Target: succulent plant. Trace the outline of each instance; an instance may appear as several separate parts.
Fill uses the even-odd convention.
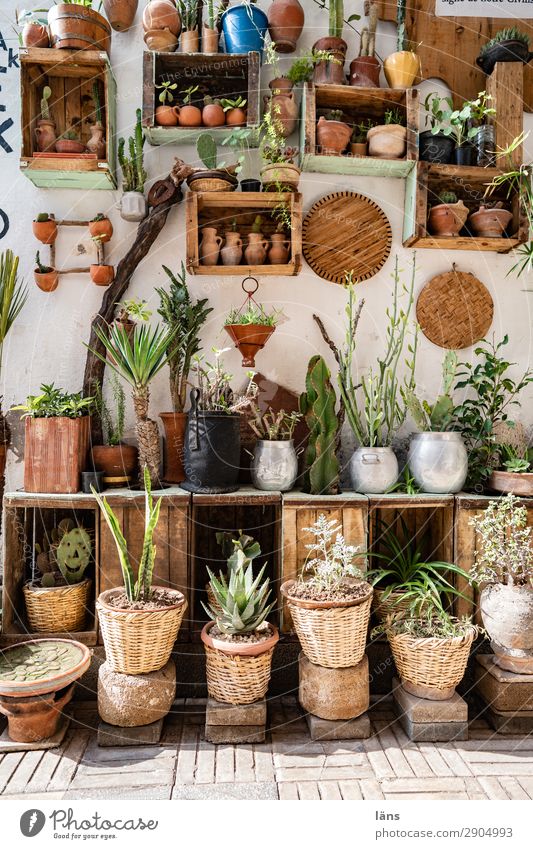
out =
[[[50,541],[45,537],[41,545],[35,544],[36,557],[35,564],[41,575],[40,581],[41,587],[53,587],[64,582],[68,584],[77,584],[84,580],[84,574],[90,563],[92,555],[92,542],[89,532],[81,526],[76,526],[71,518],[67,518],[58,523],[57,528],[53,528],[50,534]]]
[[[492,38],[483,45],[480,50],[480,56],[483,57],[488,51],[492,47],[497,44],[508,41],[519,41],[529,47],[529,36],[525,33],[521,31],[516,27],[510,27],[498,31],[493,38]]]
[[[43,87],[41,102],[40,101],[41,116],[42,120],[50,121],[51,119],[48,101],[52,94],[51,88],[47,85]]]
[[[427,401],[419,401],[413,389],[407,388],[404,393],[406,403],[409,411],[417,427],[422,431],[429,431],[440,432],[448,430],[453,423],[455,407],[453,400],[450,394],[455,379],[458,363],[456,351],[448,350],[444,358],[442,369],[442,392],[437,398],[434,404],[430,405]]]
[[[197,140],[197,152],[200,159],[208,171],[209,170],[217,170],[217,146],[213,136],[208,133],[201,133]]]
[[[454,192],[450,191],[442,191],[438,196],[438,202],[441,204],[454,204],[458,202],[457,196]]]
[[[125,153],[125,138],[119,138],[118,147],[118,156],[123,176],[123,192],[135,191],[140,193],[144,193],[144,186],[147,176],[144,166],[143,153],[143,149],[145,142],[145,137],[143,133],[141,118],[142,114],[141,109],[136,109],[136,125],[134,131],[134,135],[129,137],[128,143],[129,157]]]
[[[50,217],[48,213],[40,213],[36,216],[35,221],[39,223],[44,223],[49,221]]]
[[[223,555],[227,560],[228,573],[239,566],[248,566],[261,552],[261,548],[259,543],[252,537],[239,531],[238,539],[233,532],[219,531],[216,535],[216,539],[221,548]]]
[[[306,391],[300,395],[300,409],[306,420],[309,430],[309,441],[305,456],[306,468],[303,483],[304,492],[315,494],[334,494],[338,488],[339,466],[335,451],[338,426],[338,420],[335,409],[336,395],[330,380],[330,373],[323,358],[317,355],[310,359],[306,379]]]
[[[219,612],[202,603],[204,608],[209,617],[214,619],[219,630],[229,636],[251,633],[259,628],[265,621],[275,603],[267,604],[270,594],[268,578],[261,584],[266,567],[264,565],[254,580],[253,573],[253,568],[251,562],[246,569],[240,566],[230,571],[227,579],[221,574],[218,580],[208,568],[210,585],[217,603],[221,607]]]

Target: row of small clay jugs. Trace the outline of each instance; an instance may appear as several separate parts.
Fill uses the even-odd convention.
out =
[[[243,241],[239,233],[235,231],[226,231],[223,238],[217,234],[216,227],[204,227],[200,244],[200,260],[202,265],[209,266],[216,266],[220,257],[224,266],[240,265],[244,253],[246,264],[252,266],[265,264],[267,256],[271,264],[287,264],[290,250],[290,240],[282,233],[275,233],[271,235],[272,244],[269,250],[269,241],[260,233],[249,232],[247,245],[243,252]]]

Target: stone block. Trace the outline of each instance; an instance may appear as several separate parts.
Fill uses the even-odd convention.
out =
[[[528,735],[533,732],[533,711],[522,711],[518,712],[510,711],[498,711],[491,706],[486,708],[485,716],[494,730],[501,734]]]
[[[205,715],[206,725],[219,726],[266,726],[267,710],[266,699],[262,699],[253,703],[244,705],[234,705],[227,703],[220,702],[212,698],[208,698]]]
[[[101,665],[98,674],[98,711],[102,720],[109,725],[127,728],[149,725],[165,717],[170,710],[175,696],[176,684],[176,667],[171,659],[162,669],[149,673],[137,675],[128,675],[115,672],[109,668],[107,662]]]
[[[354,719],[367,711],[369,706],[369,686],[368,659],[365,655],[359,663],[352,667],[334,669],[320,666],[312,663],[302,651],[299,656],[299,701],[305,711],[321,719],[333,721]]]
[[[371,736],[372,733],[370,719],[366,713],[355,718],[344,720],[327,720],[307,712],[306,717],[310,735],[312,741],[333,740],[344,740],[365,739]]]
[[[163,727],[163,718],[157,721],[146,725],[135,727],[122,727],[109,724],[105,722],[100,722],[97,734],[97,744],[101,747],[116,747],[158,745],[160,741]]]
[[[494,661],[494,655],[476,655],[474,666],[475,685],[477,691],[487,705],[493,710],[499,712],[509,712],[513,713],[533,710],[533,675],[526,675],[514,673],[500,668]]]
[[[395,709],[401,724],[408,737],[415,742],[448,742],[454,740],[468,740],[468,705],[456,692],[450,699],[434,701],[417,697],[406,692],[396,677],[393,681],[393,696]]]
[[[246,726],[240,725],[205,725],[205,739],[209,742],[216,744],[251,743],[260,743],[265,741],[266,731],[265,726],[255,725],[250,725]]]

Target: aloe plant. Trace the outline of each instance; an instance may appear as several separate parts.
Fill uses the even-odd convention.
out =
[[[274,602],[267,604],[270,594],[268,578],[261,584],[266,567],[264,565],[254,580],[253,569],[251,562],[246,569],[241,565],[229,572],[228,578],[221,574],[218,580],[208,567],[210,585],[217,603],[221,611],[217,611],[202,602],[203,607],[210,618],[214,619],[219,630],[229,636],[252,633],[260,627],[266,620],[268,615],[274,606]]]

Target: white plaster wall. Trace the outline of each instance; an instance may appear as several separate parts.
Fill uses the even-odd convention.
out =
[[[14,152],[0,151],[0,207],[9,215],[10,229],[0,242],[0,249],[11,248],[21,257],[21,270],[29,285],[29,299],[6,345],[0,388],[6,408],[38,389],[41,382],[54,382],[73,392],[81,387],[90,321],[99,306],[103,292],[85,276],[65,276],[54,294],[43,294],[33,283],[34,256],[37,245],[31,233],[31,220],[40,211],[52,212],[59,218],[90,218],[100,210],[109,214],[115,229],[109,260],[116,265],[135,237],[136,225],[122,221],[115,207],[121,192],[58,190],[39,190],[18,171],[20,134],[18,70],[13,66],[0,75],[0,103],[7,107],[0,115],[0,124],[10,116],[15,123],[4,135]],[[261,280],[260,300],[283,308],[288,320],[280,326],[257,362],[258,370],[296,391],[301,390],[309,357],[316,352],[324,354],[332,367],[333,362],[312,319],[312,311],[319,312],[332,336],[341,343],[346,295],[341,287],[318,278],[305,263],[299,277],[268,277]],[[357,366],[368,367],[383,348],[386,309],[391,299],[391,277],[396,253],[407,274],[414,253],[401,245],[404,192],[403,180],[304,174],[300,182],[305,214],[315,201],[328,192],[344,189],[360,190],[381,205],[391,222],[394,242],[391,257],[378,275],[359,286],[366,303],[359,329]],[[509,333],[508,357],[518,365],[512,369],[517,376],[531,360],[533,296],[524,291],[533,281],[505,276],[513,263],[512,257],[490,253],[423,251],[417,253],[417,292],[434,275],[449,270],[453,261],[462,270],[473,272],[488,286],[496,304],[492,330],[497,338]],[[134,28],[125,34],[114,33],[111,59],[118,86],[117,134],[127,136],[133,128],[136,108],[141,104],[142,57],[143,45],[139,11]],[[147,259],[138,267],[127,295],[145,298],[156,312],[158,301],[153,289],[165,283],[162,262],[176,269],[185,257],[185,208],[183,203],[169,215],[167,225]],[[189,277],[192,296],[208,296],[214,310],[204,331],[204,351],[229,344],[221,325],[229,306],[242,303],[241,278]],[[442,350],[421,337],[418,361],[418,381],[423,393],[438,390]],[[150,181],[166,176],[176,154],[193,163],[197,157],[193,147],[147,147],[145,160]],[[327,14],[311,0],[303,0],[306,13],[306,26],[298,48],[309,48],[318,37],[327,33]],[[10,453],[7,472],[7,489],[17,488],[22,484],[21,429],[14,425],[14,451]],[[14,2],[0,0],[0,30],[7,46],[16,51],[18,43],[13,27]],[[164,370],[152,384],[152,415],[171,407],[166,374]],[[383,57],[394,50],[395,27],[379,23],[378,53]],[[237,351],[228,351],[224,361],[239,385],[245,378]],[[533,418],[533,389],[524,397],[521,418],[529,425]],[[359,50],[358,34],[346,28],[349,61]],[[363,0],[347,1],[346,10],[362,12]],[[62,232],[57,256],[65,257],[69,244]],[[128,436],[133,436],[133,415],[128,403]],[[0,47],[0,66],[7,66],[8,53]],[[272,77],[269,67],[263,70],[263,86]],[[435,89],[435,82],[422,85],[423,93]],[[526,115],[526,129],[533,129],[533,117]],[[282,69],[291,62],[290,56],[280,60]],[[529,157],[533,152],[533,135],[528,141]],[[269,0],[261,0],[260,5],[266,9]],[[465,350],[463,356],[470,359],[471,350]]]

